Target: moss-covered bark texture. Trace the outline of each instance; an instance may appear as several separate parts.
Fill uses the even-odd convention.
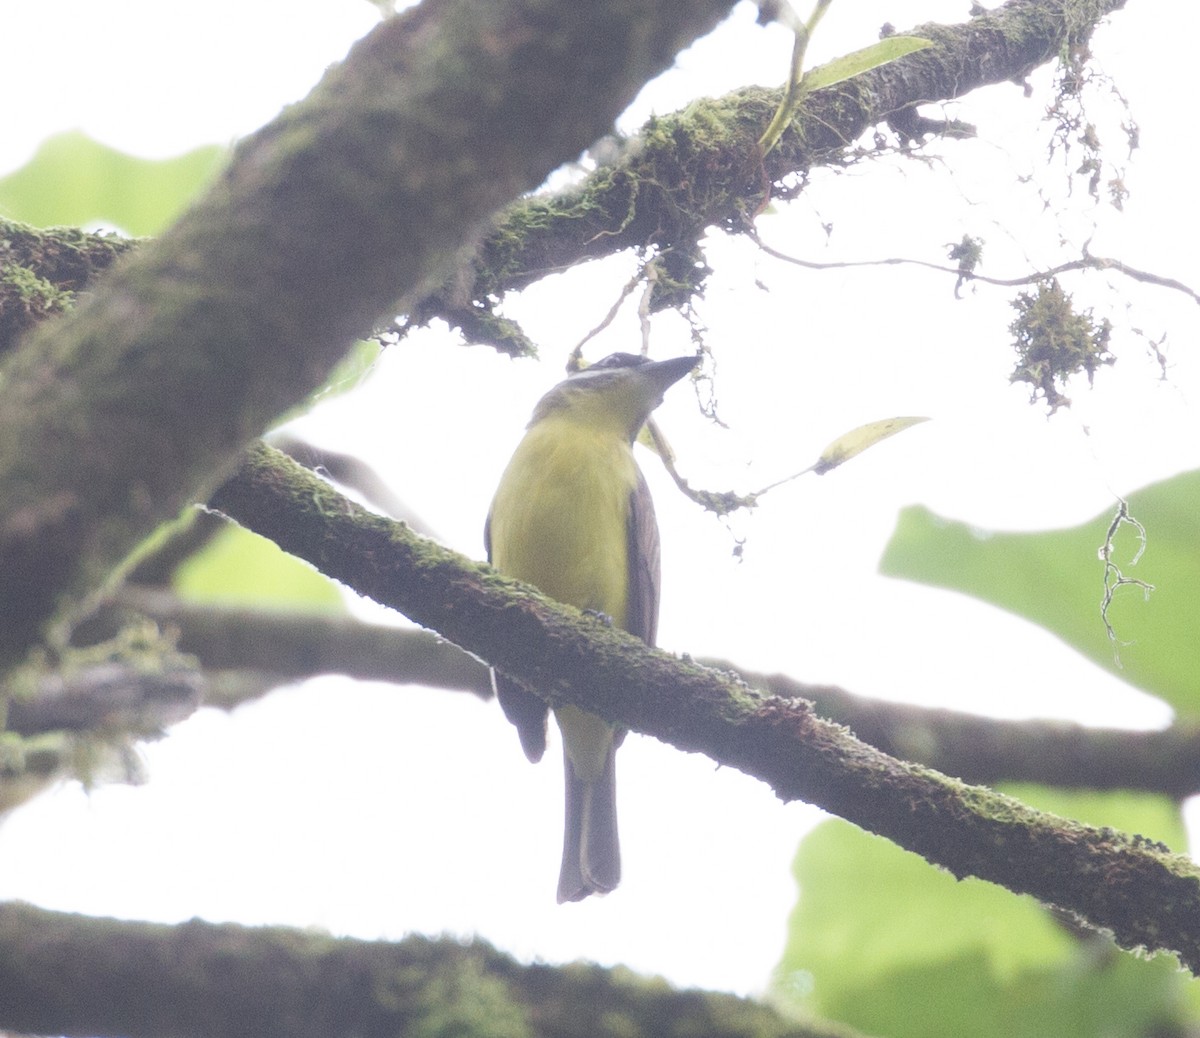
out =
[[[1163,794],[1179,802],[1200,792],[1200,725],[1179,720],[1166,729],[1144,731],[1086,726],[1057,720],[1008,720],[951,710],[866,698],[837,687],[804,683],[781,674],[757,674],[740,670],[741,677],[753,686],[786,698],[804,698],[813,701],[820,715],[849,727],[859,738],[890,755],[926,765],[969,782],[990,785],[1006,782],[1036,783],[1063,789],[1134,790]],[[735,671],[734,665],[725,661],[703,660],[718,669]]]
[[[169,232],[117,269],[84,303],[7,354],[0,368],[0,666],[14,662],[37,638],[64,596],[93,589],[142,536],[209,490],[240,448],[290,405],[319,385],[336,361],[387,312],[411,304],[447,273],[495,212],[599,136],[648,78],[665,67],[688,41],[713,27],[732,1],[562,0],[429,0],[379,25],[306,98],[238,147],[225,174]]]
[[[74,303],[78,293],[92,282],[97,274],[109,268],[115,259],[136,247],[138,242],[109,234],[90,234],[74,228],[39,229],[0,219],[0,357],[12,348],[23,334],[44,319],[66,312]]]
[[[887,122],[903,139],[955,128],[919,116],[917,106],[957,98],[981,87],[1020,80],[1050,59],[1086,43],[1099,19],[1124,6],[1124,0],[1013,0],[957,25],[923,24],[905,32],[933,41],[934,46],[808,97],[774,150],[763,157],[757,143],[781,99],[781,91],[749,87],[717,99],[699,100],[683,111],[651,121],[614,164],[600,168],[574,190],[557,196],[529,198],[510,207],[476,254],[470,276],[461,272],[450,286],[422,299],[410,312],[409,328],[438,317],[462,328],[466,337],[514,354],[532,348],[519,327],[494,313],[495,300],[555,270],[630,248],[661,256],[665,270],[656,299],[657,307],[674,306],[702,288],[706,273],[699,242],[709,228],[743,231],[772,198],[791,197],[810,168],[846,162],[852,146],[869,128]]]
[[[832,1038],[832,1032],[801,1026],[763,1006],[730,995],[674,990],[663,982],[583,964],[562,968],[523,966],[485,944],[411,937],[394,944],[335,939],[307,932],[191,922],[176,927],[71,916],[20,905],[4,905],[0,915],[0,1026],[30,1033],[72,1035],[121,1035],[130,1038],[395,1038],[399,1036],[474,1038],[659,1038],[688,1035],[721,1038]]]

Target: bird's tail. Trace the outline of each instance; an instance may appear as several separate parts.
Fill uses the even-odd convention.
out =
[[[593,780],[585,781],[578,776],[569,756],[565,754],[566,796],[564,847],[557,896],[557,902],[578,901],[594,893],[608,893],[618,885],[620,878],[620,859],[616,812],[615,781],[615,743],[610,740],[601,770]]]

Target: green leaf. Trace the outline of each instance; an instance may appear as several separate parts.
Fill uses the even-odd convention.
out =
[[[220,533],[199,552],[178,568],[174,580],[174,589],[182,598],[199,603],[329,612],[342,611],[343,603],[339,590],[333,582],[307,564],[281,550],[272,542],[241,527],[231,525]]]
[[[136,158],[99,143],[74,130],[45,140],[29,163],[0,180],[0,212],[11,219],[43,227],[60,225],[87,226],[99,223],[115,226],[132,236],[154,235],[166,227],[222,166],[227,151],[219,146],[202,147],[172,159],[156,161]]]
[[[940,517],[921,505],[903,509],[880,564],[881,573],[967,593],[1040,624],[1095,663],[1139,688],[1166,700],[1184,717],[1200,717],[1200,637],[1200,553],[1197,549],[1196,515],[1200,514],[1200,472],[1189,472],[1136,491],[1128,497],[1128,512],[1146,531],[1145,555],[1134,564],[1141,543],[1135,529],[1125,524],[1117,530],[1110,559],[1128,577],[1140,578],[1155,587],[1149,594],[1132,584],[1116,588],[1108,615],[1117,643],[1110,641],[1101,612],[1106,564],[1099,556],[1118,506],[1075,528],[1033,533],[995,532]]]
[[[908,54],[934,46],[931,40],[908,36],[891,36],[869,46],[842,56],[821,66],[817,66],[806,72],[802,80],[802,89],[807,92],[824,88],[844,81],[880,66],[894,61]]]
[[[1097,1034],[1136,1035],[1173,1032],[1185,1014],[1186,981],[1170,956],[1147,961],[1119,952],[1102,936],[1076,937],[1034,900],[973,878],[961,882],[889,842],[838,820],[819,825],[802,843],[794,865],[801,896],[789,922],[788,942],[772,986],[773,999],[794,1012],[835,1020],[879,1038],[1092,1038]]]
[[[811,468],[816,474],[822,475],[881,441],[906,429],[929,420],[927,417],[895,417],[865,424],[849,431],[836,439],[824,448],[818,460]]]

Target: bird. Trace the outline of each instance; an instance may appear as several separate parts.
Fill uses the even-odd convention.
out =
[[[630,353],[614,353],[559,382],[538,401],[524,435],[501,477],[485,523],[484,538],[489,562],[500,572],[533,585],[556,601],[602,615],[651,646],[655,645],[660,591],[660,537],[650,492],[631,447],[667,390],[694,369],[701,358],[688,356],[656,361]],[[553,708],[563,738],[566,798],[563,850],[557,893],[559,904],[613,891],[621,873],[615,794],[615,753],[625,731],[575,705]],[[546,751],[548,702],[498,670],[493,670],[493,685],[505,716],[515,725],[526,757],[536,764]]]

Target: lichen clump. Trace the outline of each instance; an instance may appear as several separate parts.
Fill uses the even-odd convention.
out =
[[[1096,323],[1090,310],[1077,312],[1069,295],[1063,291],[1055,278],[1038,283],[1036,294],[1021,292],[1013,303],[1019,314],[1009,327],[1019,359],[1010,380],[1032,385],[1031,403],[1043,397],[1052,413],[1062,406],[1070,406],[1070,400],[1061,391],[1073,375],[1086,371],[1090,386],[1097,370],[1103,365],[1112,365],[1116,358],[1108,349],[1112,325],[1106,318]]]

